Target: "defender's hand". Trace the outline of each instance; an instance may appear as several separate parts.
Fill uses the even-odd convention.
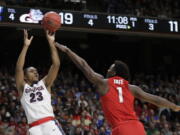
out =
[[[55,33],[56,32],[52,33],[47,30],[46,31],[46,36],[48,41],[53,43],[54,41],[55,43]]]
[[[33,39],[33,37],[32,35],[29,39],[28,37],[28,33],[26,29],[24,29],[24,44],[25,46],[29,46],[31,43]]]
[[[58,49],[59,47],[59,51],[60,49],[62,52],[66,52],[70,49],[69,48],[63,45],[58,43],[57,41],[56,44],[55,44]]]

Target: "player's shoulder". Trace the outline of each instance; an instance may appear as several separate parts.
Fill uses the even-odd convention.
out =
[[[132,92],[134,96],[138,95],[142,90],[139,86],[130,84],[128,86],[130,91]]]
[[[104,79],[106,78],[102,79],[102,81],[98,86],[97,84],[97,89],[98,93],[102,96],[106,94],[108,92],[109,88],[108,83],[108,79]]]

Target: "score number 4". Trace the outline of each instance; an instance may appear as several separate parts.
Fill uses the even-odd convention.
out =
[[[14,13],[12,13],[9,15],[9,20],[10,18],[13,22],[15,18]]]
[[[88,22],[89,25],[92,26],[94,25],[93,19],[90,19]]]
[[[118,92],[119,96],[119,102],[122,103],[124,102],[122,90],[122,87],[117,87]]]

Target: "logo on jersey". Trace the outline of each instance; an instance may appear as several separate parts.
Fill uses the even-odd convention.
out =
[[[40,87],[27,88],[25,90],[26,93],[34,92],[44,90],[43,86],[38,86]]]
[[[27,14],[22,14],[20,17],[20,22],[25,23],[33,23],[37,24],[42,20],[43,16],[43,14],[40,9],[30,9],[30,12]]]

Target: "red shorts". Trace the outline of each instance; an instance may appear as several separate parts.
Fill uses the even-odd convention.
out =
[[[146,135],[146,132],[145,132],[143,124],[141,122],[132,120],[133,121],[128,121],[121,124],[117,127],[113,128],[112,133],[112,135]]]

